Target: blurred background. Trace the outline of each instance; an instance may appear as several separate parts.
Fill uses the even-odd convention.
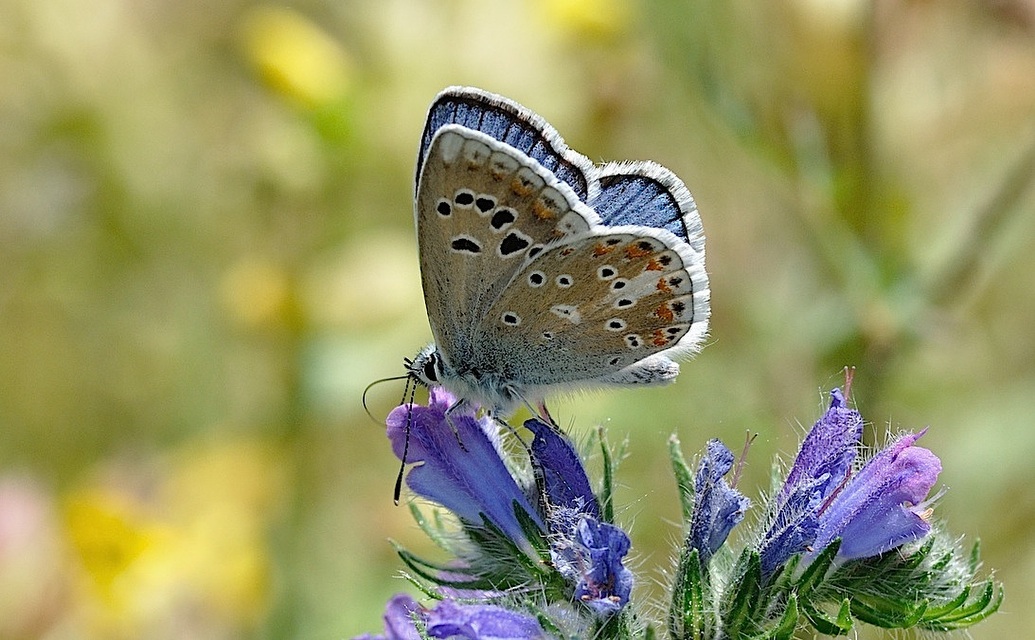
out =
[[[364,413],[360,395],[368,382],[402,373],[401,362],[430,339],[420,287],[412,217],[413,168],[426,108],[444,86],[467,83],[510,96],[548,118],[572,146],[595,160],[655,158],[685,179],[697,199],[706,230],[713,305],[711,343],[672,387],[554,399],[551,412],[581,442],[601,423],[630,453],[619,469],[621,522],[631,527],[640,601],[660,599],[678,532],[679,509],[665,451],[668,434],[677,432],[689,457],[715,436],[738,450],[747,432],[758,433],[740,488],[758,500],[774,454],[791,455],[848,364],[858,366],[853,393],[875,444],[890,430],[932,427],[922,442],[944,461],[938,514],[969,543],[980,537],[986,563],[1007,586],[1003,612],[973,629],[973,639],[1025,637],[1035,625],[1035,275],[1035,2],[1030,0],[730,2],[321,0],[279,4],[144,0],[1,0],[0,13],[0,638],[340,638],[380,629],[383,605],[391,593],[410,590],[387,538],[429,552],[406,508],[391,504],[397,466],[378,423]],[[379,420],[403,397],[401,381],[375,386],[368,403]]]

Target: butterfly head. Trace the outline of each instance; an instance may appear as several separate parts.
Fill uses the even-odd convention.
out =
[[[427,387],[439,385],[445,376],[444,368],[445,364],[436,344],[432,343],[422,348],[412,360],[408,359],[405,362],[407,373],[412,380]]]

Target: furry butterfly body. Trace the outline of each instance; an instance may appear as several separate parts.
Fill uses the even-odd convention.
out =
[[[608,385],[653,385],[673,382],[680,370],[673,358],[698,351],[707,332],[710,293],[704,265],[704,236],[696,206],[684,184],[672,172],[652,162],[612,163],[598,166],[566,146],[555,130],[542,118],[514,102],[478,89],[455,87],[440,93],[429,111],[418,158],[415,214],[423,290],[434,342],[421,350],[408,366],[411,376],[428,385],[442,385],[463,401],[504,415],[523,403],[530,406],[557,391]]]

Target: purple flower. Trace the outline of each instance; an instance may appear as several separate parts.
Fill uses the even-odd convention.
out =
[[[849,408],[839,389],[833,389],[830,407],[805,438],[786,481],[774,500],[775,516],[758,549],[763,575],[771,575],[796,553],[807,552],[805,559],[808,563],[837,538],[842,540],[835,562],[877,555],[924,536],[930,531],[928,506],[924,502],[940,471],[940,461],[931,451],[913,445],[923,433],[904,436],[872,458],[853,476],[851,472],[862,431],[862,420],[858,412]]]
[[[384,615],[385,635],[361,635],[353,640],[418,640],[422,638],[417,625],[421,625],[428,638],[462,638],[470,640],[527,640],[545,638],[545,633],[536,619],[528,615],[512,611],[497,605],[471,604],[459,604],[450,600],[441,601],[434,609],[426,609],[408,595],[398,594],[389,601]]]
[[[547,502],[547,522],[549,527],[551,560],[558,571],[574,588],[574,598],[585,605],[601,618],[615,614],[628,602],[633,582],[632,572],[621,563],[631,547],[629,537],[623,530],[612,524],[600,521],[600,508],[580,459],[571,444],[555,428],[536,420],[528,420],[524,426],[535,434],[531,448],[532,464],[543,485],[542,490]]]
[[[497,434],[489,418],[479,420],[469,413],[453,412],[446,418],[446,411],[456,401],[438,386],[431,390],[430,406],[404,405],[392,410],[387,421],[387,432],[397,457],[402,457],[409,423],[409,445],[406,462],[420,463],[409,471],[406,480],[408,486],[417,493],[446,507],[467,523],[481,526],[483,515],[508,537],[535,557],[534,553],[515,514],[515,508],[523,509],[543,531],[546,527],[507,468],[497,444]]]
[[[925,433],[926,429],[918,434],[905,435],[870,459],[837,496],[819,513],[819,527],[811,558],[837,538],[843,539],[836,558],[844,560],[874,556],[925,536],[930,532],[930,507],[925,501],[941,470],[940,460],[931,451],[913,444]]]
[[[830,406],[805,437],[786,480],[774,501],[775,515],[760,547],[760,562],[763,575],[770,575],[795,554],[808,550],[815,540],[819,525],[818,513],[826,499],[839,489],[849,474],[862,433],[863,422],[860,413],[848,407],[840,388],[831,392]]]
[[[722,546],[733,527],[741,521],[750,505],[750,500],[728,485],[724,478],[733,466],[735,459],[731,451],[719,440],[714,439],[708,442],[706,454],[699,463],[694,483],[694,502],[689,534],[690,538],[689,548],[698,550],[701,566],[706,566],[713,554]]]

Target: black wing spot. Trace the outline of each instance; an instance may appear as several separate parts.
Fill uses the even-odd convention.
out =
[[[465,237],[459,237],[452,240],[451,246],[454,251],[462,253],[467,253],[475,255],[480,254],[482,250],[481,246],[473,239]]]
[[[513,210],[505,208],[499,208],[493,215],[490,221],[490,226],[497,230],[501,230],[508,225],[516,221],[516,214]]]
[[[475,201],[475,205],[477,209],[483,213],[486,213],[495,207],[496,204],[494,199],[490,197],[486,196],[479,196]]]
[[[499,246],[499,251],[501,256],[506,257],[522,251],[531,244],[528,238],[524,237],[512,232],[507,235],[502,241]]]

